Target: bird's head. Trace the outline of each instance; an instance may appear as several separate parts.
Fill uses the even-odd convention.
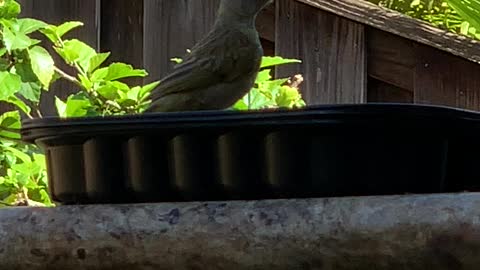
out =
[[[254,17],[264,8],[270,4],[274,2],[274,0],[222,0],[220,5],[220,9],[224,11],[228,11],[228,13],[234,14],[238,16],[245,17]]]

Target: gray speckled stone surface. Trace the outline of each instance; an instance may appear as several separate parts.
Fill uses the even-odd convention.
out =
[[[146,269],[173,269],[177,270],[192,269],[224,270],[243,269],[336,269],[374,270],[379,269],[436,269],[480,269],[480,194],[454,194],[446,195],[346,198],[244,202],[101,206],[66,206],[53,209],[33,209],[21,208],[0,210],[0,264],[2,269],[50,269],[123,269],[127,270]]]

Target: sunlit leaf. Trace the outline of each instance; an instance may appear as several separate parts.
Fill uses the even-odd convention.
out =
[[[133,66],[127,64],[121,63],[112,63],[108,68],[108,73],[104,79],[105,80],[110,81],[131,77],[144,77],[148,75],[146,71],[144,70],[138,69],[134,69]]]
[[[6,49],[10,52],[14,50],[21,50],[26,49],[32,45],[33,44],[33,40],[23,33],[17,32],[16,33],[12,32],[9,28],[5,27],[3,29],[3,39]]]
[[[21,79],[18,75],[10,73],[6,71],[2,71],[4,72],[0,72],[0,100],[6,100],[20,90],[21,84]]]
[[[17,20],[16,25],[14,26],[18,32],[20,32],[24,34],[29,34],[44,28],[48,25],[44,22],[36,19],[28,18],[22,18]]]
[[[288,64],[297,63],[302,63],[302,61],[301,60],[293,59],[288,59],[277,56],[275,57],[270,57],[266,56],[262,58],[261,68],[265,68],[275,66]]]
[[[0,2],[0,18],[9,19],[15,18],[20,14],[21,10],[21,6],[16,1],[12,0],[2,0],[2,2]]]
[[[63,47],[56,48],[56,50],[64,60],[71,64],[76,62],[82,68],[84,72],[88,71],[90,66],[90,62],[93,57],[97,55],[96,51],[91,47],[82,41],[75,39],[65,41]]]
[[[473,27],[477,29],[480,29],[480,0],[446,0],[451,7],[466,21]]]
[[[53,59],[47,50],[39,46],[36,46],[28,50],[31,61],[32,70],[36,75],[39,80],[42,84],[45,89],[48,89],[52,80],[53,76],[55,72],[55,64]]]
[[[76,28],[80,27],[84,25],[82,22],[76,21],[70,21],[62,24],[55,28],[55,32],[57,36],[61,38],[66,34],[72,30]]]
[[[108,53],[102,53],[98,54],[91,58],[88,72],[90,73],[97,69],[100,66],[107,60],[110,55],[109,51]]]

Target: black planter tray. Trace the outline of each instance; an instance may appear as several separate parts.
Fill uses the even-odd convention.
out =
[[[152,114],[120,117],[70,119],[50,118],[26,120],[22,132],[23,140],[37,144],[46,150],[50,191],[54,200],[63,203],[118,203],[211,200],[262,199],[345,196],[380,195],[395,194],[453,192],[480,188],[480,113],[444,107],[397,104],[366,104],[362,105],[339,105],[319,106],[290,111],[284,110],[248,112],[221,111]]]

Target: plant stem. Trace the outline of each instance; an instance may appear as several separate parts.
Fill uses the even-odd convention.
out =
[[[83,87],[81,83],[74,77],[66,73],[57,67],[54,67],[55,71],[61,76],[65,79],[78,85],[82,87]]]

